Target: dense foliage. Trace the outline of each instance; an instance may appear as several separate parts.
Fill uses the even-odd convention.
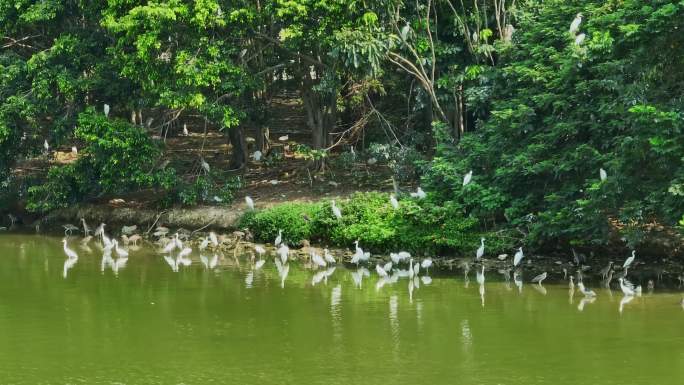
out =
[[[327,203],[287,205],[247,215],[245,221],[263,239],[274,237],[280,227],[292,241],[311,238],[345,245],[357,239],[378,250],[399,247],[435,251],[471,248],[482,233],[515,234],[528,245],[593,246],[623,238],[630,246],[641,242],[645,224],[681,225],[684,208],[684,124],[681,91],[684,81],[684,47],[679,35],[684,26],[684,2],[633,0],[530,0],[518,1],[494,0],[409,2],[401,0],[267,0],[263,1],[223,0],[100,1],[26,0],[0,4],[0,203],[20,199],[24,191],[12,170],[27,159],[48,159],[52,149],[79,145],[78,160],[50,168],[45,178],[28,178],[28,209],[46,211],[88,198],[147,188],[166,190],[164,205],[230,202],[240,182],[220,170],[197,167],[190,176],[164,163],[162,138],[178,133],[186,122],[226,132],[232,146],[230,166],[241,170],[247,163],[244,128],[257,126],[256,147],[266,155],[268,148],[263,137],[270,118],[269,104],[274,94],[295,91],[301,99],[310,135],[306,143],[293,149],[323,172],[325,164],[351,169],[360,160],[386,165],[403,186],[419,180],[429,197],[417,203],[405,198],[399,211],[391,210],[384,195],[359,196],[341,204],[346,213],[341,221],[333,220]],[[473,170],[473,181],[464,187],[463,176]],[[265,165],[282,160],[277,154],[264,160]],[[513,242],[501,235],[494,242]]]

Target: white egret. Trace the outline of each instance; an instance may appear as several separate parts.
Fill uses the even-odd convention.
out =
[[[104,114],[107,118],[109,115],[110,111],[110,107],[109,105],[105,103],[104,105],[103,112],[104,110]]]
[[[383,270],[384,270],[388,273],[392,270],[393,264],[392,262],[387,262],[382,266]]]
[[[414,198],[423,199],[427,197],[427,194],[423,191],[421,187],[418,187],[416,191],[417,192],[414,192],[410,193],[410,196]]]
[[[279,141],[288,141],[289,139],[289,135],[283,135],[278,138]]]
[[[401,260],[402,260],[398,253],[390,253],[390,258],[392,262],[396,265],[398,265]]]
[[[600,168],[599,173],[600,179],[601,181],[605,181],[607,178],[607,172],[602,168]]]
[[[359,246],[359,240],[355,241],[355,254],[352,256],[351,263],[354,263],[358,265],[361,261],[365,261],[369,259],[370,257],[370,253],[368,252],[364,252],[362,248],[360,247]]]
[[[468,185],[471,181],[472,180],[473,172],[471,169],[469,172],[464,175],[462,185],[464,186]]]
[[[628,296],[640,295],[641,293],[641,286],[639,286],[635,287],[632,283],[623,278],[619,278],[618,280],[620,285],[620,287],[623,293],[624,294]]]
[[[404,251],[400,251],[398,254],[399,258],[402,260],[406,260],[411,258],[411,254],[408,252]]]
[[[332,212],[337,219],[341,219],[342,218],[342,214],[340,209],[336,206],[335,200],[332,200],[331,203]]]
[[[484,244],[485,238],[481,238],[481,244],[479,248],[477,249],[476,254],[476,260],[480,260],[484,253]]]
[[[262,152],[257,150],[252,154],[252,158],[257,162],[261,161],[262,156],[263,156]]]
[[[282,230],[278,230],[278,235],[275,239],[274,244],[277,248],[282,242]]]
[[[199,250],[202,251],[206,249],[208,247],[209,243],[210,242],[208,237],[205,237],[202,241],[199,246]]]
[[[424,269],[426,269],[426,271],[432,266],[433,262],[431,258],[425,258],[427,259],[423,259],[421,263],[421,267]]]
[[[169,253],[176,249],[176,243],[172,238],[166,245],[162,251],[165,254]]]
[[[94,236],[98,236],[102,238],[102,237],[104,234],[105,223],[101,223],[95,230],[93,234]]]
[[[77,253],[68,247],[66,238],[64,238],[63,241],[63,249],[68,258],[76,258],[77,260],[78,256]]]
[[[623,268],[625,269],[629,268],[634,261],[635,259],[635,250],[633,250],[631,256],[627,258],[623,264]]]
[[[324,256],[323,256],[325,260],[328,264],[335,264],[336,262],[335,258],[332,255],[327,248],[325,249],[324,250]]]
[[[586,37],[587,36],[583,33],[581,33],[577,35],[575,39],[575,45],[580,46],[584,41]]]
[[[542,282],[547,278],[547,272],[543,272],[543,273],[536,276],[530,281],[533,283],[537,283],[542,286]]]
[[[189,255],[192,251],[192,249],[188,247],[185,247],[179,252],[178,256],[179,258],[183,258]]]
[[[383,278],[388,277],[388,275],[387,271],[385,271],[383,267],[378,264],[377,263],[375,268],[378,275]]]
[[[255,209],[255,205],[253,200],[251,197],[247,196],[245,196],[245,201],[247,206],[250,210],[254,210]]]
[[[279,255],[280,259],[282,262],[282,264],[286,264],[288,259],[289,253],[289,248],[286,244],[282,243],[280,247],[277,250],[277,254]]]
[[[320,267],[326,267],[327,265],[326,261],[318,254],[312,251],[310,254],[311,258],[311,260],[315,266]]]
[[[399,203],[395,196],[394,195],[390,195],[390,203],[394,210],[395,208],[395,210],[399,209]]]
[[[217,233],[211,232],[209,234],[209,238],[211,242],[215,247],[219,245],[218,238],[216,234]]]
[[[43,146],[45,150],[46,153],[50,153],[49,152],[50,147],[48,141],[46,140],[44,140],[44,144]]]
[[[579,31],[579,28],[582,21],[582,14],[578,13],[575,18],[571,23],[569,30],[570,33],[574,35],[575,34]]]
[[[524,258],[524,254],[522,248],[523,247],[520,247],[514,256],[514,266],[518,266],[523,258]]]
[[[118,256],[123,258],[128,257],[129,253],[124,249],[120,248],[117,240],[115,238],[112,242],[114,246],[114,249],[115,251]]]
[[[72,155],[76,155],[78,154],[78,150],[76,146],[72,146],[71,150],[72,154]]]
[[[185,123],[184,122],[183,129],[183,135],[185,136],[189,136],[189,132],[187,128],[187,124]]]
[[[577,283],[577,286],[580,292],[586,297],[594,297],[597,295],[596,294],[593,290],[587,289],[584,285],[582,281],[581,281]]]

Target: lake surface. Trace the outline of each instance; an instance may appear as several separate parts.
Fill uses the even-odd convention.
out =
[[[486,273],[486,282],[481,289],[473,271],[467,284],[462,275],[422,278],[415,288],[406,277],[378,288],[378,276],[371,267],[369,276],[339,266],[326,278],[311,271],[291,262],[284,282],[271,256],[261,270],[253,271],[248,259],[242,258],[238,267],[232,255],[226,256],[215,270],[208,270],[193,252],[190,265],[174,271],[161,255],[150,249],[132,251],[124,266],[102,265],[101,252],[91,244],[92,253],[80,249],[77,237],[69,242],[80,258],[65,274],[65,257],[60,238],[0,235],[0,384],[489,384],[684,384],[684,312],[678,292],[646,294],[620,306],[623,294],[618,290],[609,291],[587,281],[599,295],[593,303],[583,303],[579,291],[571,299],[566,285],[545,285],[543,290],[526,280],[521,292],[494,271]]]

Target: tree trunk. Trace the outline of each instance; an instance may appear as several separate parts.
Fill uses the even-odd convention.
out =
[[[232,151],[229,168],[233,169],[239,169],[244,168],[247,162],[246,144],[243,127],[239,125],[235,127],[227,128],[228,133],[229,141],[232,147]]]

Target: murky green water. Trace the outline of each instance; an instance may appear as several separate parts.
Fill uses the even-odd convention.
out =
[[[378,278],[374,271],[357,286],[358,275],[340,267],[316,285],[312,284],[314,273],[291,264],[284,286],[272,259],[260,270],[254,273],[244,259],[239,266],[226,266],[227,260],[215,271],[207,270],[193,253],[191,266],[180,266],[177,274],[161,256],[148,250],[135,251],[115,275],[111,264],[102,269],[100,254],[93,246],[92,254],[78,248],[76,239],[70,244],[79,254],[79,260],[64,274],[65,256],[58,238],[1,235],[0,240],[0,384],[634,384],[684,384],[684,314],[678,293],[645,295],[630,302],[619,312],[622,293],[601,289],[595,302],[582,304],[579,292],[570,300],[566,287],[545,285],[545,293],[526,283],[520,293],[514,285],[500,282],[497,272],[488,273],[483,295],[473,273],[467,286],[461,277],[437,278],[410,291],[408,277],[376,289]]]

